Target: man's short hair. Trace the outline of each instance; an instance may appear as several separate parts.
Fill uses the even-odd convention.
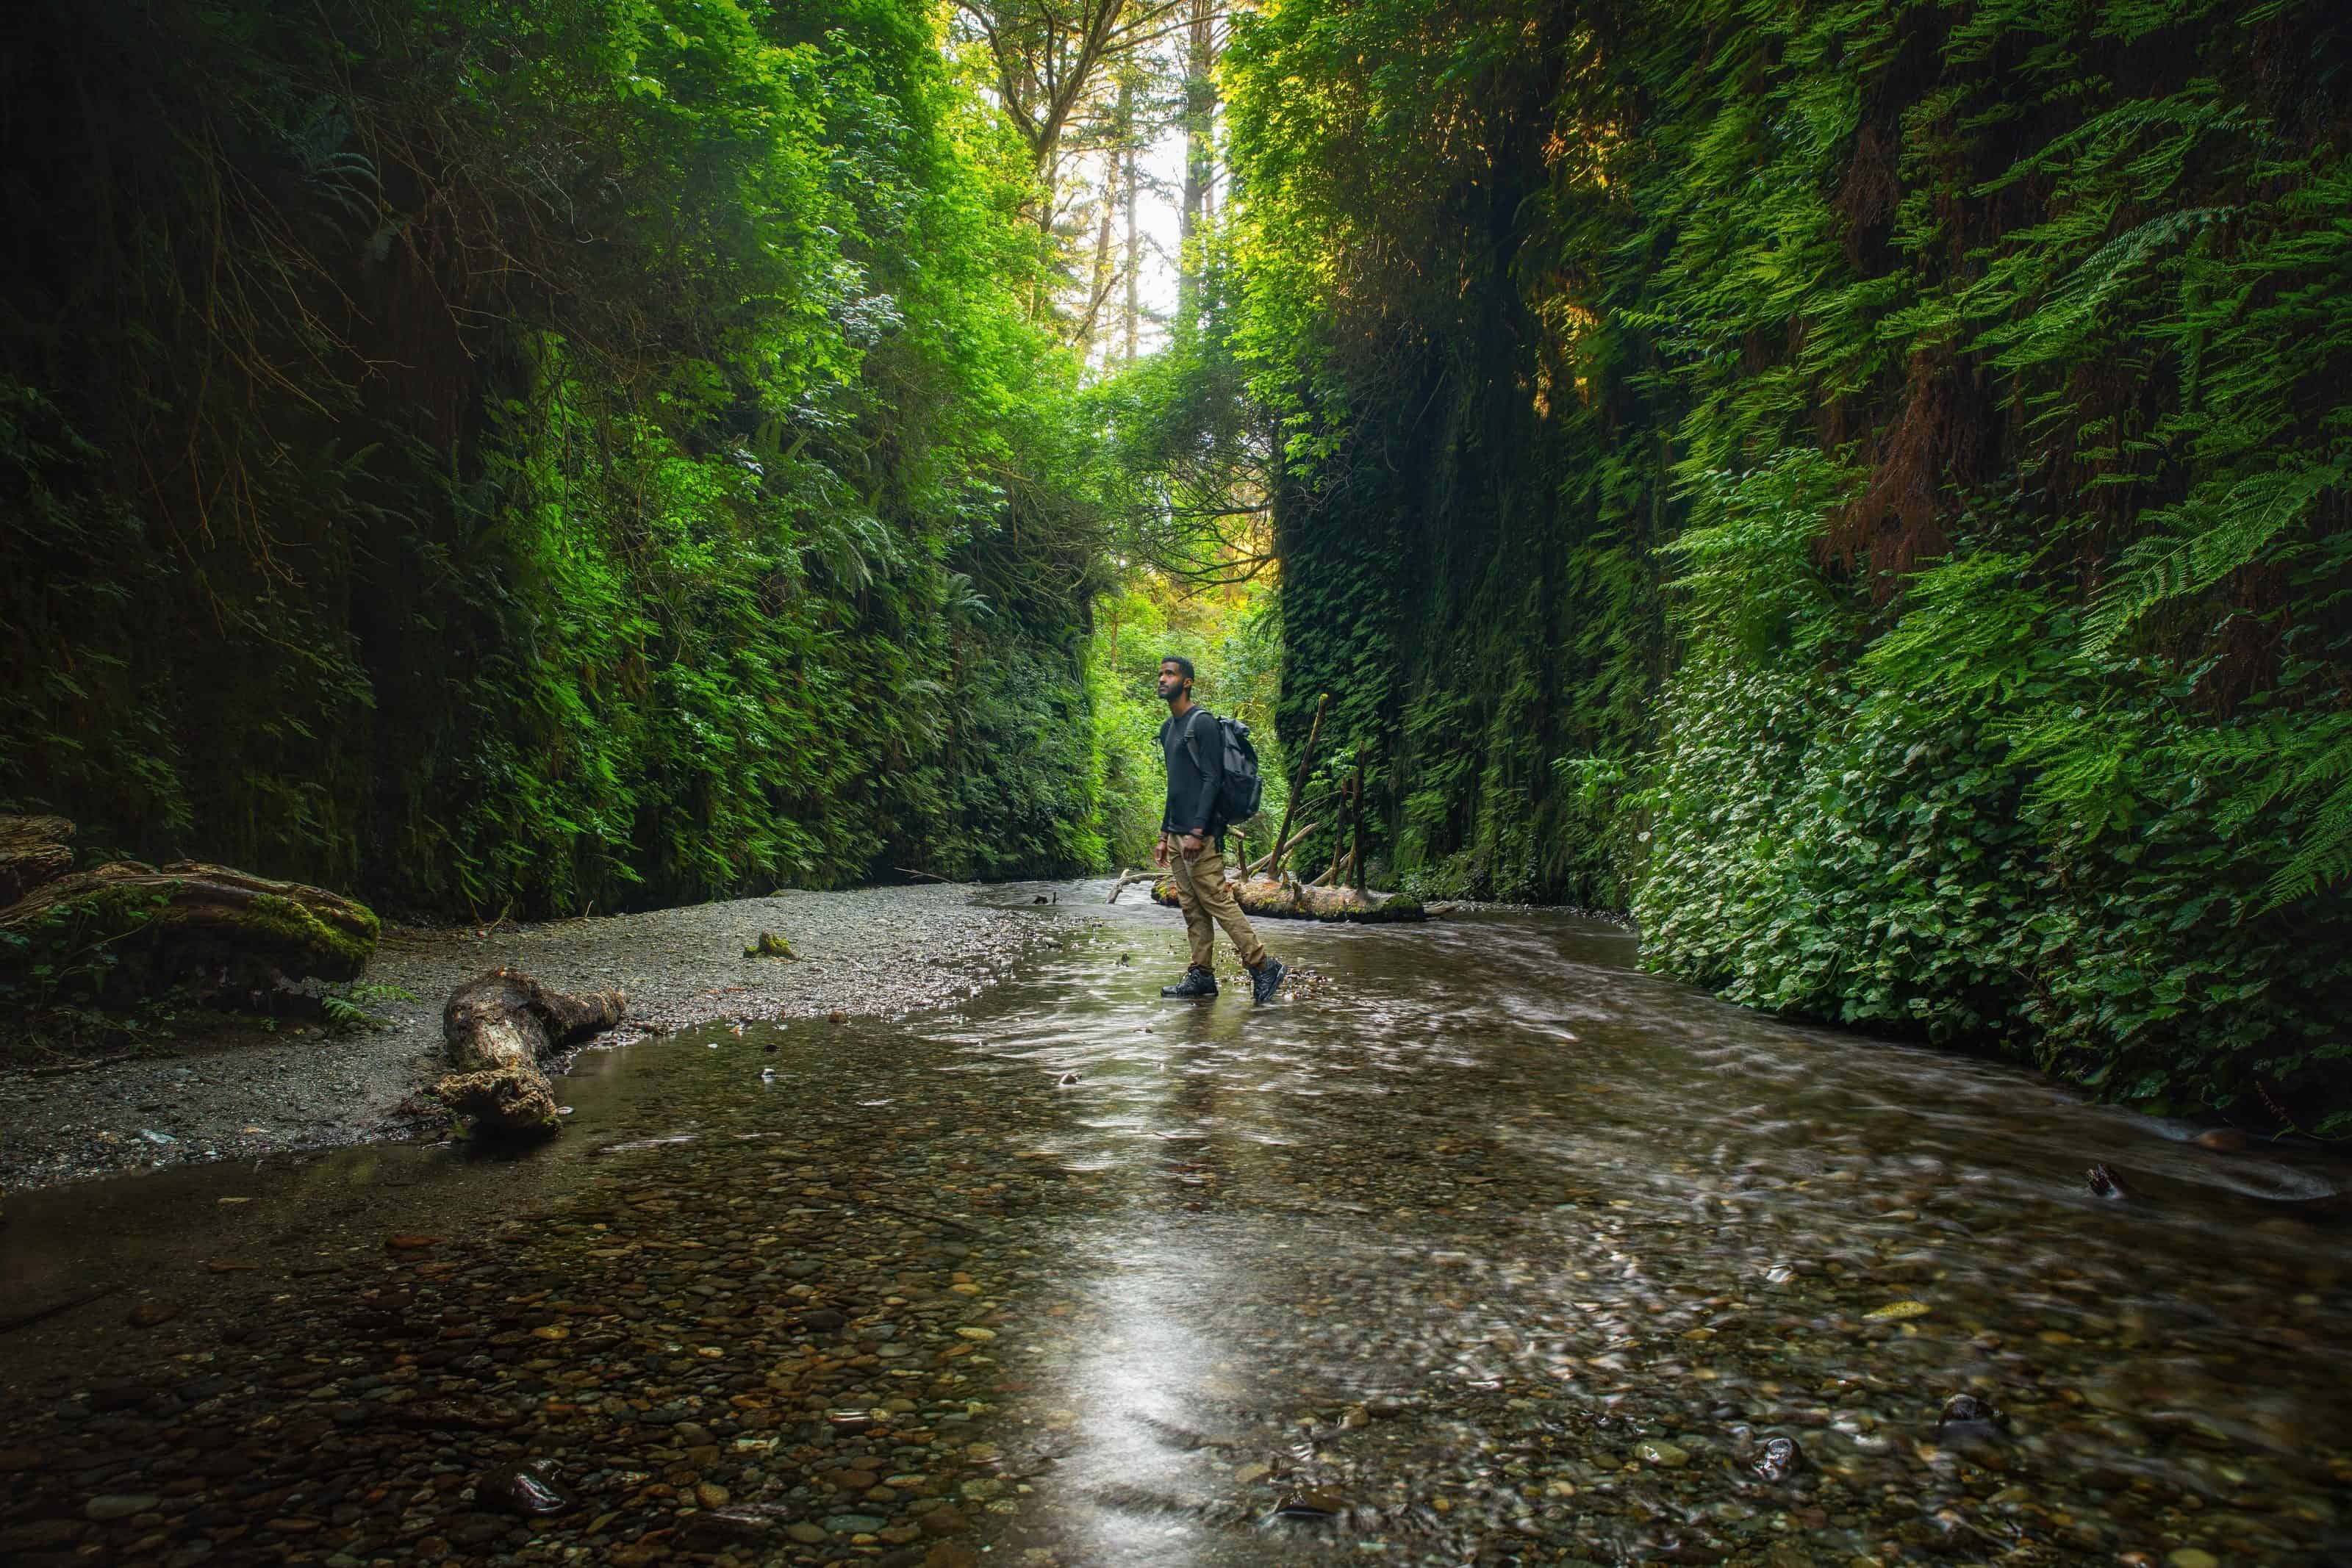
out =
[[[1166,655],[1160,661],[1162,665],[1174,664],[1185,680],[1196,680],[1194,666],[1190,660],[1179,655]]]

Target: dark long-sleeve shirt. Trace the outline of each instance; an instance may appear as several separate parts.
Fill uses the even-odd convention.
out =
[[[1223,738],[1213,716],[1195,704],[1181,719],[1172,716],[1160,727],[1160,738],[1167,770],[1168,785],[1162,831],[1174,834],[1197,833],[1222,841],[1224,823],[1216,818],[1216,804],[1223,772]]]

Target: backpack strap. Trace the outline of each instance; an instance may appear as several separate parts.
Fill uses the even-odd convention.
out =
[[[1204,771],[1199,747],[1199,727],[1201,719],[1207,718],[1213,726],[1216,717],[1204,707],[1197,705],[1186,717],[1185,744],[1196,769]]]

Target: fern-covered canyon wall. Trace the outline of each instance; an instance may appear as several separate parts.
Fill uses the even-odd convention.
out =
[[[362,891],[401,910],[545,915],[857,879],[892,862],[954,875],[1092,870],[1104,857],[1085,641],[1103,557],[1073,360],[1036,319],[1037,227],[1021,215],[1030,160],[958,68],[931,6],[879,0],[755,8],[665,0],[216,5],[99,2],[16,18],[0,76],[6,312],[0,324],[0,810],[56,810],[79,820],[89,853],[193,854]]]
[[[1630,909],[1653,964],[1766,1009],[2009,1049],[2103,1092],[2154,1104],[2239,1104],[2337,1134],[2352,1128],[2352,41],[2338,8],[2316,4],[1604,5],[1275,0],[1240,27],[1232,57],[1243,354],[1284,424],[1275,510],[1284,559],[1286,738],[1325,688],[1377,780],[1391,874],[1423,889]]]

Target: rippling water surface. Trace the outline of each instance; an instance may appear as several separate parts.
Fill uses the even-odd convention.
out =
[[[710,1030],[582,1059],[565,1138],[519,1161],[404,1147],[103,1183],[11,1200],[0,1279],[26,1308],[110,1292],[0,1339],[11,1490],[0,1546],[68,1561],[661,1561],[1237,1564],[1298,1563],[2169,1563],[2173,1567],[2352,1563],[2347,1229],[2330,1216],[2345,1167],[2304,1152],[2209,1152],[2183,1128],[2085,1103],[2015,1068],[1764,1020],[1634,970],[1630,936],[1564,915],[1476,915],[1412,928],[1265,927],[1302,978],[1276,1007],[1161,1002],[1181,949],[1172,914],[1100,904],[1100,883],[1036,912],[1055,942],[964,1011],[885,1021]],[[573,1506],[537,1521],[497,1507],[498,1478],[536,1460]],[[1798,1455],[1780,1479],[1754,1468],[1776,1437]],[[2132,1196],[2094,1197],[2084,1173],[2097,1162]]]

